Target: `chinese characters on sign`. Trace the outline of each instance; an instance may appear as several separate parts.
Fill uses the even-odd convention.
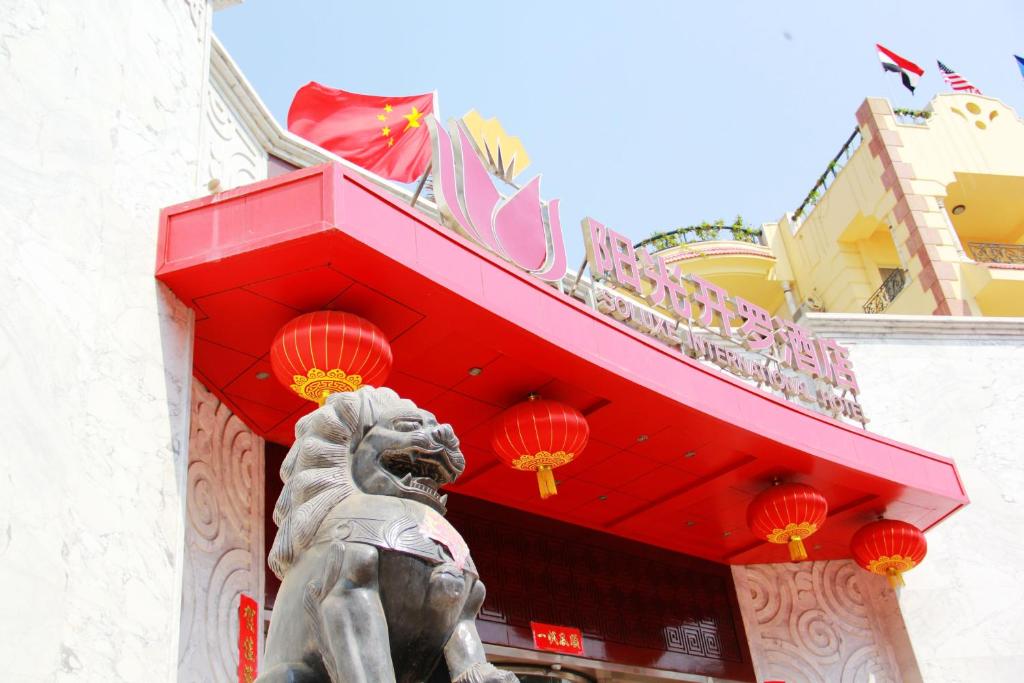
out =
[[[809,404],[835,416],[842,416],[863,424],[867,423],[856,397],[859,389],[847,349],[830,339],[813,337],[805,327],[784,319],[739,296],[733,297],[724,289],[696,275],[682,273],[680,267],[644,248],[636,249],[628,238],[589,218],[583,220],[584,239],[592,279],[609,281],[615,289],[594,286],[595,302],[598,310],[693,357],[711,362],[729,372]],[[741,347],[742,351],[694,332],[697,327]]]
[[[255,600],[247,595],[242,594],[240,598],[239,611],[239,655],[238,678],[239,683],[252,683],[256,678],[258,669],[257,665],[258,619],[259,609]]]
[[[576,628],[546,624],[530,621],[535,649],[574,655],[584,655],[583,638],[580,630]]]

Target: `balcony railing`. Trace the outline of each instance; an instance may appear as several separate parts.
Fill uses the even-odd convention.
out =
[[[853,132],[836,155],[830,162],[811,190],[794,213],[792,222],[796,223],[804,215],[810,213],[846,164],[860,145],[861,137],[859,128],[855,128]]]
[[[972,257],[976,262],[985,263],[1024,265],[1024,245],[1017,244],[985,243],[971,242],[967,244]]]
[[[932,116],[932,112],[925,110],[919,110],[903,108],[895,108],[894,112],[897,122],[906,124],[925,125],[928,119]]]
[[[874,293],[863,306],[864,313],[882,313],[905,287],[908,281],[906,270],[896,269],[885,279],[880,287]]]
[[[746,226],[739,219],[732,225],[727,225],[721,220],[694,226],[687,226],[663,233],[658,233],[635,244],[634,249],[649,246],[655,252],[681,245],[713,241],[738,241],[767,246],[766,240],[760,227]]]

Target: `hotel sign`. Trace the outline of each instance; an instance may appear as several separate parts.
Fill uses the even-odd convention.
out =
[[[435,201],[443,223],[473,242],[539,279],[551,282],[560,282],[567,270],[566,256],[559,219],[558,200],[542,201],[540,194],[540,176],[535,176],[508,198],[503,197],[494,185],[482,153],[464,121],[452,121],[448,131],[431,116],[427,120],[431,136]]]
[[[680,267],[669,263],[663,255],[636,248],[630,239],[591,218],[583,219],[583,234],[597,309],[681,351],[690,357],[711,362],[726,371],[837,416],[845,417],[863,424],[867,421],[857,400],[859,389],[848,351],[832,339],[813,336],[803,325],[773,315],[763,308],[696,275],[682,273]],[[598,282],[610,283],[611,287],[601,286]]]
[[[813,337],[804,326],[770,314],[767,310],[696,275],[681,273],[679,266],[669,264],[664,256],[634,247],[630,239],[587,217],[582,226],[598,310],[695,358],[712,363],[726,371],[835,416],[867,423],[856,397],[859,390],[847,350],[833,340]],[[436,205],[443,223],[501,259],[546,282],[559,283],[568,270],[557,200],[543,201],[540,195],[540,179],[537,175],[506,199],[495,187],[483,153],[464,121],[452,121],[447,129],[429,115]],[[610,288],[598,285],[598,281],[610,283]]]

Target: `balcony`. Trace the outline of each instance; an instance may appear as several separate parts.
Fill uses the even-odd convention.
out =
[[[1024,175],[957,172],[954,181],[947,186],[947,195],[943,201],[951,225],[967,259],[959,268],[968,292],[974,297],[982,316],[1024,316]]]
[[[699,225],[683,227],[662,233],[657,233],[637,243],[634,248],[648,247],[652,252],[658,252],[680,246],[706,242],[733,241],[768,246],[760,227],[745,225],[741,217],[737,217],[732,225],[726,225],[721,219],[712,223],[704,222]]]
[[[895,108],[893,112],[898,123],[910,125],[926,125],[933,113],[929,110],[919,110],[903,108]]]
[[[906,270],[894,269],[886,278],[881,285],[873,294],[863,306],[864,313],[875,314],[884,312],[906,286],[909,281]]]
[[[994,242],[967,242],[965,246],[969,256],[974,259],[973,263],[967,262],[962,265],[962,271],[965,283],[980,308],[983,315],[990,316],[1024,316],[1024,244],[1013,244]]]
[[[656,234],[635,244],[636,248],[647,248],[653,252],[661,253],[669,264],[678,265],[684,273],[700,276],[724,288],[732,294],[740,296],[772,312],[779,310],[784,304],[784,294],[780,283],[775,278],[776,259],[760,226],[746,225],[739,216],[730,226],[720,220]]]
[[[967,245],[971,258],[980,263],[1017,265],[1024,266],[1024,244],[1010,244],[979,242],[969,242]]]

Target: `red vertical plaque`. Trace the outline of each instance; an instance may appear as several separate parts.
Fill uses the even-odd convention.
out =
[[[238,678],[239,683],[253,683],[257,675],[258,668],[257,655],[259,609],[255,600],[247,595],[241,594],[238,614],[239,618],[239,655]]]
[[[580,630],[572,627],[552,625],[530,621],[535,649],[574,655],[584,655],[583,638]]]

